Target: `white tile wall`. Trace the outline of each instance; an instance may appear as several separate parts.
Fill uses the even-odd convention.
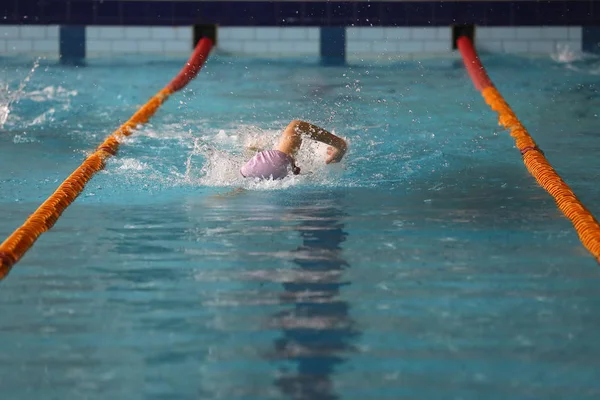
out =
[[[98,31],[98,38],[103,39],[118,39],[120,40],[125,38],[126,36],[124,27],[112,27],[91,27],[93,31]],[[129,29],[134,29],[136,28],[127,28]]]
[[[230,40],[219,38],[218,41],[218,49],[227,53],[237,54],[238,53],[242,53],[244,52],[243,45],[245,41],[231,40]]]
[[[252,41],[245,41],[243,44],[243,49],[244,53],[251,54],[264,54],[268,52],[268,45],[266,42]]]
[[[50,57],[58,57],[58,26],[54,25],[50,26],[36,25],[4,25],[0,27],[0,52],[10,54],[29,54]]]
[[[314,55],[318,55],[320,50],[320,46],[319,42],[313,41],[303,41],[301,42],[294,42],[292,48],[297,54],[309,56]]]
[[[285,41],[272,41],[268,42],[268,50],[269,52],[278,53],[283,53],[289,50],[290,48],[290,44]]]
[[[319,28],[307,27],[226,27],[218,29],[217,36],[217,46],[218,50],[229,53],[254,55],[263,56],[318,56],[319,52],[320,41]]]
[[[102,26],[88,26],[86,30],[86,52],[88,57],[95,57],[109,55],[142,54],[189,55],[193,49],[192,42],[193,30],[192,26],[178,27],[152,27],[148,26],[142,27]]]
[[[20,37],[20,31],[19,26],[0,25],[0,38],[3,39],[15,39]]]
[[[500,53],[504,52],[503,41],[501,40],[483,40],[478,36],[477,35],[476,41],[478,50],[495,53]]]
[[[568,38],[569,34],[569,28],[567,27],[545,27],[541,29],[541,34],[543,39],[563,39]]]
[[[369,41],[363,40],[354,40],[352,41],[347,41],[347,45],[346,50],[349,55],[357,55],[357,53],[373,53],[373,45],[378,42]]]
[[[572,40],[577,40],[581,41],[582,39],[582,27],[569,27],[568,30],[569,39]]]
[[[59,26],[57,25],[48,25],[50,26],[46,26],[46,39],[58,39],[59,37]]]
[[[424,52],[424,46],[422,41],[412,41],[410,42],[399,42],[398,45],[398,52],[401,53],[419,53]]]
[[[145,40],[150,39],[151,35],[151,32],[150,27],[128,27],[125,31],[124,33],[126,38],[129,39],[138,39]]]
[[[304,28],[286,28],[281,31],[281,39],[286,40],[305,40],[309,39],[308,31],[310,31],[308,29]]]
[[[11,53],[31,53],[33,50],[33,40],[29,39],[11,39],[6,41],[7,52]]]
[[[349,57],[373,55],[387,55],[413,53],[438,53],[451,51],[451,28],[447,27],[411,27],[391,28],[353,27],[347,29],[347,53]]]
[[[94,39],[98,39],[100,36],[100,31],[102,27],[91,26],[87,26],[86,29],[86,40]]]
[[[377,54],[378,53],[393,53],[397,52],[397,43],[393,41],[382,41],[378,42],[375,42],[372,47],[372,51]]]
[[[484,39],[501,40],[516,39],[516,32],[514,29],[503,27],[477,27],[475,32],[475,36],[477,40]]]
[[[441,40],[425,40],[423,43],[425,52],[438,53],[446,52],[450,52],[452,47],[450,40],[439,41]]]
[[[52,54],[59,54],[59,44],[58,40],[46,39],[48,40],[33,40],[33,51],[37,53]]]
[[[261,40],[265,41],[279,39],[281,36],[281,31],[285,28],[267,27],[265,28],[255,28],[256,30],[256,40],[261,41]]]
[[[406,40],[410,38],[410,29],[412,28],[401,27],[403,28],[384,28],[385,36],[386,39],[391,40]]]
[[[542,53],[550,54],[556,51],[556,41],[552,40],[532,40],[527,43],[529,52]]]
[[[142,53],[188,55],[192,49],[193,30],[191,26],[177,27],[151,27],[91,26],[86,28],[86,50],[90,57],[110,54],[137,54]],[[414,53],[451,53],[451,27],[347,27],[346,35],[348,56],[383,55]],[[318,27],[225,27],[218,30],[218,50],[237,54],[318,56],[320,35]],[[476,44],[478,49],[493,52],[547,54],[563,50],[581,52],[582,27],[476,27]],[[44,26],[38,25],[0,25],[0,51],[7,54],[28,53],[58,57],[59,45],[59,27],[55,25]]]
[[[116,40],[111,42],[111,51],[115,53],[138,53],[138,42],[134,40]]]
[[[516,38],[522,40],[534,40],[542,38],[542,27],[513,27],[514,30],[516,34]]]
[[[175,28],[176,34],[176,39],[182,41],[187,41],[191,46],[193,43],[193,28],[189,27],[177,27]]]
[[[166,27],[152,27],[151,26],[150,31],[151,38],[156,39],[175,40],[177,37],[177,33],[176,28]]]
[[[97,53],[111,53],[111,41],[98,40],[88,39],[86,41],[86,55]]]
[[[257,38],[256,37],[255,28],[240,27],[233,27],[229,28],[219,28],[217,33],[218,37],[218,40],[223,39],[253,40]]]
[[[46,28],[43,26],[36,26],[30,25],[32,26],[20,26],[19,28],[20,34],[20,38],[25,39],[37,39],[46,37]]]
[[[437,34],[437,28],[415,27],[416,28],[411,28],[411,37],[412,39],[421,40],[432,40],[436,38]],[[452,39],[448,36],[448,40]]]
[[[528,42],[523,40],[505,40],[507,41],[503,41],[503,48],[505,52],[510,53],[528,53],[529,49]]]
[[[385,28],[373,27],[358,28],[354,27],[351,27],[346,29],[346,35],[347,39],[351,41],[355,39],[362,40],[382,40],[384,37]]]
[[[493,39],[492,32],[493,27],[478,27],[476,31],[476,39],[480,41],[483,40],[488,40]]]
[[[138,40],[139,49],[140,53],[162,53],[164,48],[163,42],[162,41],[154,40],[140,40],[139,42]]]
[[[475,35],[477,49],[494,52],[538,54],[548,54],[555,53],[565,46],[569,50],[575,52],[581,52],[582,48],[581,39],[582,31],[582,27],[477,27]]]
[[[452,29],[449,27],[439,27],[438,26],[437,31],[436,39],[441,40],[447,40],[447,39],[452,37]]]
[[[348,41],[357,40],[361,39],[360,32],[363,29],[370,29],[368,28],[361,28],[349,27],[347,28],[346,29],[346,40]]]
[[[192,48],[192,41],[190,37],[190,41],[186,40],[183,41],[179,39],[169,40],[164,40],[164,50],[165,54],[170,55],[184,54],[188,55],[191,54]]]

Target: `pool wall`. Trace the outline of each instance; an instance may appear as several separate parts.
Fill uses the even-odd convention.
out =
[[[600,5],[590,1],[413,1],[312,1],[308,2],[288,1],[175,1],[129,0],[5,0],[0,8],[0,53],[49,56],[100,57],[128,54],[187,55],[194,45],[194,24],[217,25],[217,51],[235,54],[272,57],[291,56],[343,59],[357,57],[391,58],[453,53],[453,25],[475,24],[475,44],[480,51],[513,53],[546,54],[564,50],[600,52]]]

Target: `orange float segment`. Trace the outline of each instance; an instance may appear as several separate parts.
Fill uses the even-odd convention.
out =
[[[487,74],[470,40],[466,37],[461,37],[456,41],[465,65],[473,82],[491,108],[498,113],[499,124],[509,131],[522,155],[525,166],[540,185],[555,199],[557,206],[572,223],[582,243],[586,248],[596,259],[600,264],[600,225],[591,213],[579,200],[570,188],[555,171],[526,129],[521,123],[502,96],[494,86]]]
[[[64,211],[76,198],[83,190],[86,184],[94,174],[104,168],[106,160],[117,153],[121,136],[129,136],[138,126],[147,122],[158,109],[172,94],[186,86],[198,73],[206,60],[214,43],[208,38],[203,38],[198,43],[194,51],[184,67],[171,82],[154,96],[143,106],[126,122],[114,132],[89,156],[84,161],[30,217],[0,245],[0,280],[6,277],[12,268],[32,246],[40,235],[52,227]]]

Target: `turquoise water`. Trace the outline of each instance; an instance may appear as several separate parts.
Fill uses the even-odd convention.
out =
[[[170,99],[147,125],[132,135],[48,234],[44,234],[0,286],[0,390],[7,399],[388,399],[411,398],[494,399],[595,399],[600,395],[600,346],[596,338],[600,325],[600,267],[581,245],[574,229],[525,169],[511,138],[499,126],[456,58],[374,64],[366,60],[346,67],[324,68],[305,60],[272,61],[214,56],[190,86]],[[0,131],[0,238],[5,239],[103,139],[176,74],[185,60],[92,61],[85,68],[65,68],[43,59],[26,82],[34,60],[0,60],[1,107],[9,111]],[[483,59],[491,77],[562,177],[595,215],[600,215],[598,117],[600,64],[595,58],[570,62],[489,56]],[[351,148],[342,165],[322,166],[323,149],[306,141],[298,161],[304,174],[278,182],[249,183],[236,174],[250,144],[271,145],[284,126],[293,118],[307,119],[348,138]]]

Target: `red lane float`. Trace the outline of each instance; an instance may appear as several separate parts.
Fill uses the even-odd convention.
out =
[[[470,40],[466,37],[463,36],[458,38],[457,42],[457,46],[463,58],[464,64],[477,90],[481,91],[486,88],[494,85],[487,74]]]
[[[179,74],[166,86],[173,93],[178,91],[187,85],[190,81],[194,79],[202,67],[214,43],[208,38],[204,38],[200,40],[190,58]]]
[[[456,43],[463,58],[464,63],[475,86],[482,94],[486,102],[499,115],[499,124],[509,131],[522,155],[525,166],[540,185],[555,199],[557,206],[572,223],[582,243],[591,254],[600,262],[600,225],[588,209],[583,205],[570,188],[555,171],[535,142],[504,99],[495,87],[486,72],[470,40],[465,37],[460,37]]]
[[[207,58],[214,42],[207,38],[203,38],[199,42],[183,69],[169,84],[155,95],[126,122],[109,136],[58,188],[24,223],[0,245],[0,280],[4,279],[13,267],[31,247],[42,233],[50,229],[64,211],[76,198],[83,190],[86,184],[94,174],[104,168],[106,160],[116,154],[121,140],[124,136],[129,136],[135,128],[149,120],[170,95],[185,87],[198,73]]]

